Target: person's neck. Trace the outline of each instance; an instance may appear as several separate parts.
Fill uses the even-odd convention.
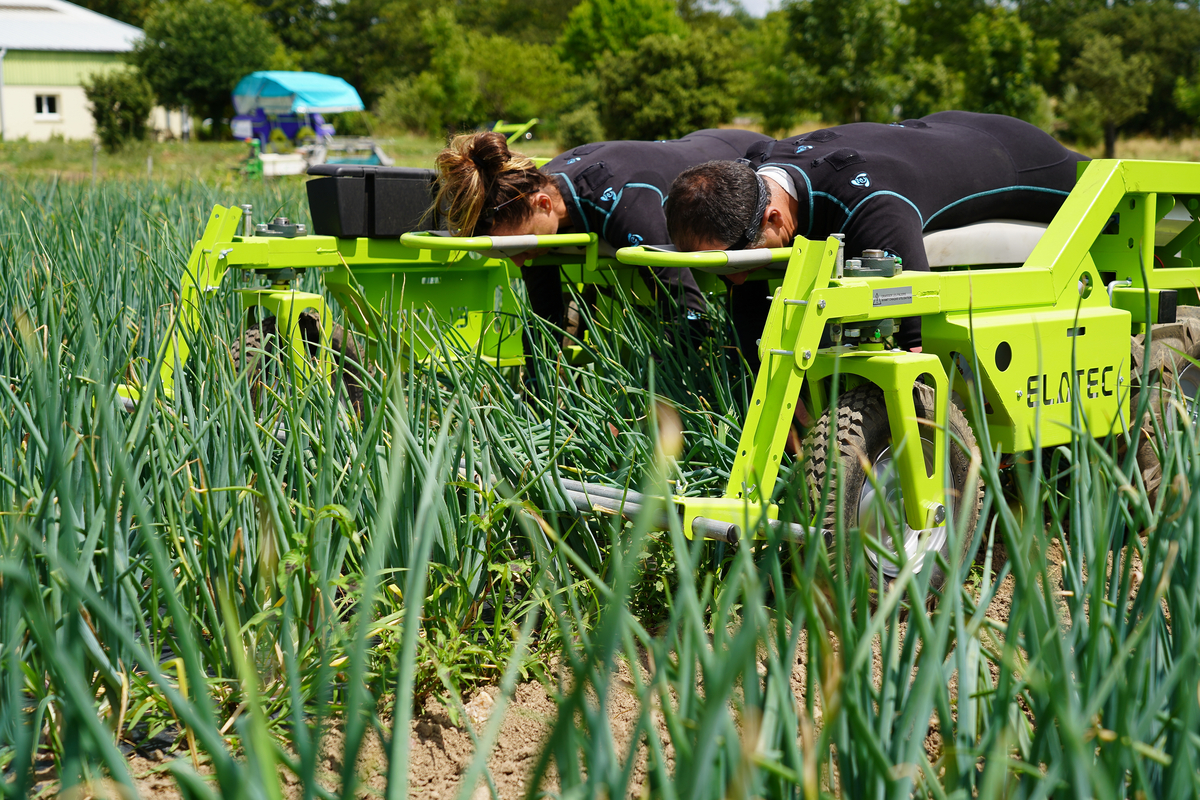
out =
[[[778,209],[783,217],[781,227],[786,235],[786,240],[789,244],[796,234],[797,222],[799,211],[799,204],[797,199],[792,197],[784,188],[768,176],[762,176],[771,194],[771,205]]]

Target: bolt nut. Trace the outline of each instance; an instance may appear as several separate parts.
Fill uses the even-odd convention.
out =
[[[938,504],[934,512],[934,521],[935,525],[940,525],[945,521],[946,515],[946,510],[944,505]]]
[[[1016,394],[1017,398],[1022,398],[1023,394],[1022,390],[1017,389],[1019,390],[1016,390]]]
[[[826,300],[822,299],[818,301],[817,308],[823,310],[826,306]]]
[[[803,358],[807,360],[811,358],[812,356],[812,351],[808,349],[807,349],[803,351]]]

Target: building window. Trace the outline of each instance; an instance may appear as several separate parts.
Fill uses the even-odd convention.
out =
[[[59,111],[59,96],[55,95],[35,95],[35,119],[45,121],[55,121],[61,119]]]

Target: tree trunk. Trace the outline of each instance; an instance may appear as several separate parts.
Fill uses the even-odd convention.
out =
[[[1104,158],[1111,159],[1115,158],[1116,128],[1115,124],[1111,122],[1106,122],[1104,130],[1105,148]]]

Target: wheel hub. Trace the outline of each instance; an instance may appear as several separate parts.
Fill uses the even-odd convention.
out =
[[[864,481],[857,506],[859,522],[864,532],[876,540],[885,550],[898,555],[884,519],[883,508],[893,508],[903,525],[902,542],[908,560],[914,561],[914,568],[918,573],[923,567],[926,553],[940,551],[948,538],[944,524],[932,532],[922,548],[920,539],[922,532],[910,527],[905,518],[902,492],[891,448],[887,446],[876,458],[871,467],[872,480]],[[898,565],[886,559],[880,559],[875,550],[868,550],[868,559],[886,577],[895,579],[900,570]],[[926,462],[933,463],[933,442],[921,439]]]

